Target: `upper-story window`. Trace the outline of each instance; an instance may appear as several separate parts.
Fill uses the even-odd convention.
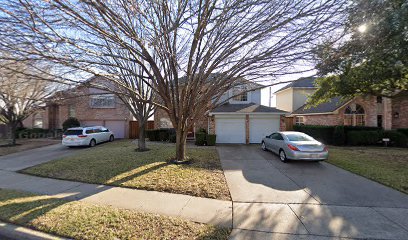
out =
[[[248,89],[247,88],[246,86],[236,86],[238,87],[234,87],[231,91],[231,93],[232,99],[231,97],[231,102],[240,103],[244,103],[249,102],[249,92],[244,92]]]
[[[90,101],[90,106],[93,108],[115,108],[115,98],[113,94],[103,94],[101,95],[95,95],[91,96]]]

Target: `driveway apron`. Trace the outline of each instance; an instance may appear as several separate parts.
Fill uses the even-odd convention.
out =
[[[273,153],[261,151],[260,146],[250,145],[222,145],[217,147],[233,202],[233,231],[230,239],[318,239],[347,238],[380,239],[408,239],[408,225],[404,219],[408,219],[408,195],[336,167],[327,163],[305,162],[298,162],[282,163]]]

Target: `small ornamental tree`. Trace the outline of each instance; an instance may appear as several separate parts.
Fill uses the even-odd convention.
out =
[[[80,123],[78,119],[74,117],[70,117],[64,121],[62,125],[63,127],[63,131],[65,131],[69,128],[75,127],[79,127],[80,125]]]

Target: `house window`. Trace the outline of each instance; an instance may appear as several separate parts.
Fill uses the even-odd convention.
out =
[[[43,117],[41,113],[38,113],[34,115],[33,122],[33,128],[43,128]]]
[[[295,119],[295,124],[298,125],[304,125],[304,117],[302,116],[296,116]]]
[[[351,126],[365,126],[365,113],[364,109],[361,105],[355,104],[351,104],[345,109],[344,114],[344,125]]]
[[[101,95],[97,95],[91,96],[90,102],[90,106],[93,108],[114,108],[115,106],[115,99],[113,94],[105,94]]]
[[[381,96],[377,96],[377,103],[382,103],[382,97]]]
[[[75,106],[73,105],[69,105],[68,108],[68,113],[69,117],[76,117],[76,115]]]
[[[237,102],[247,102],[248,100],[248,92],[243,92],[247,90],[248,89],[244,86],[237,86],[232,89],[232,101]]]

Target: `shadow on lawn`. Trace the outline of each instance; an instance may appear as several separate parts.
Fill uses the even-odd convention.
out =
[[[36,196],[29,194],[22,196],[18,192],[9,190],[4,190],[0,189],[0,219],[4,221],[26,226],[33,227],[30,223],[31,222],[52,210],[67,203],[68,202],[59,198],[53,197],[48,197]],[[31,233],[25,231],[21,237],[25,236],[31,239],[30,237]],[[18,232],[20,230],[16,228],[14,231]],[[37,240],[38,236],[32,236]],[[5,191],[9,194],[4,194],[4,191]],[[4,203],[8,201],[10,203]]]

